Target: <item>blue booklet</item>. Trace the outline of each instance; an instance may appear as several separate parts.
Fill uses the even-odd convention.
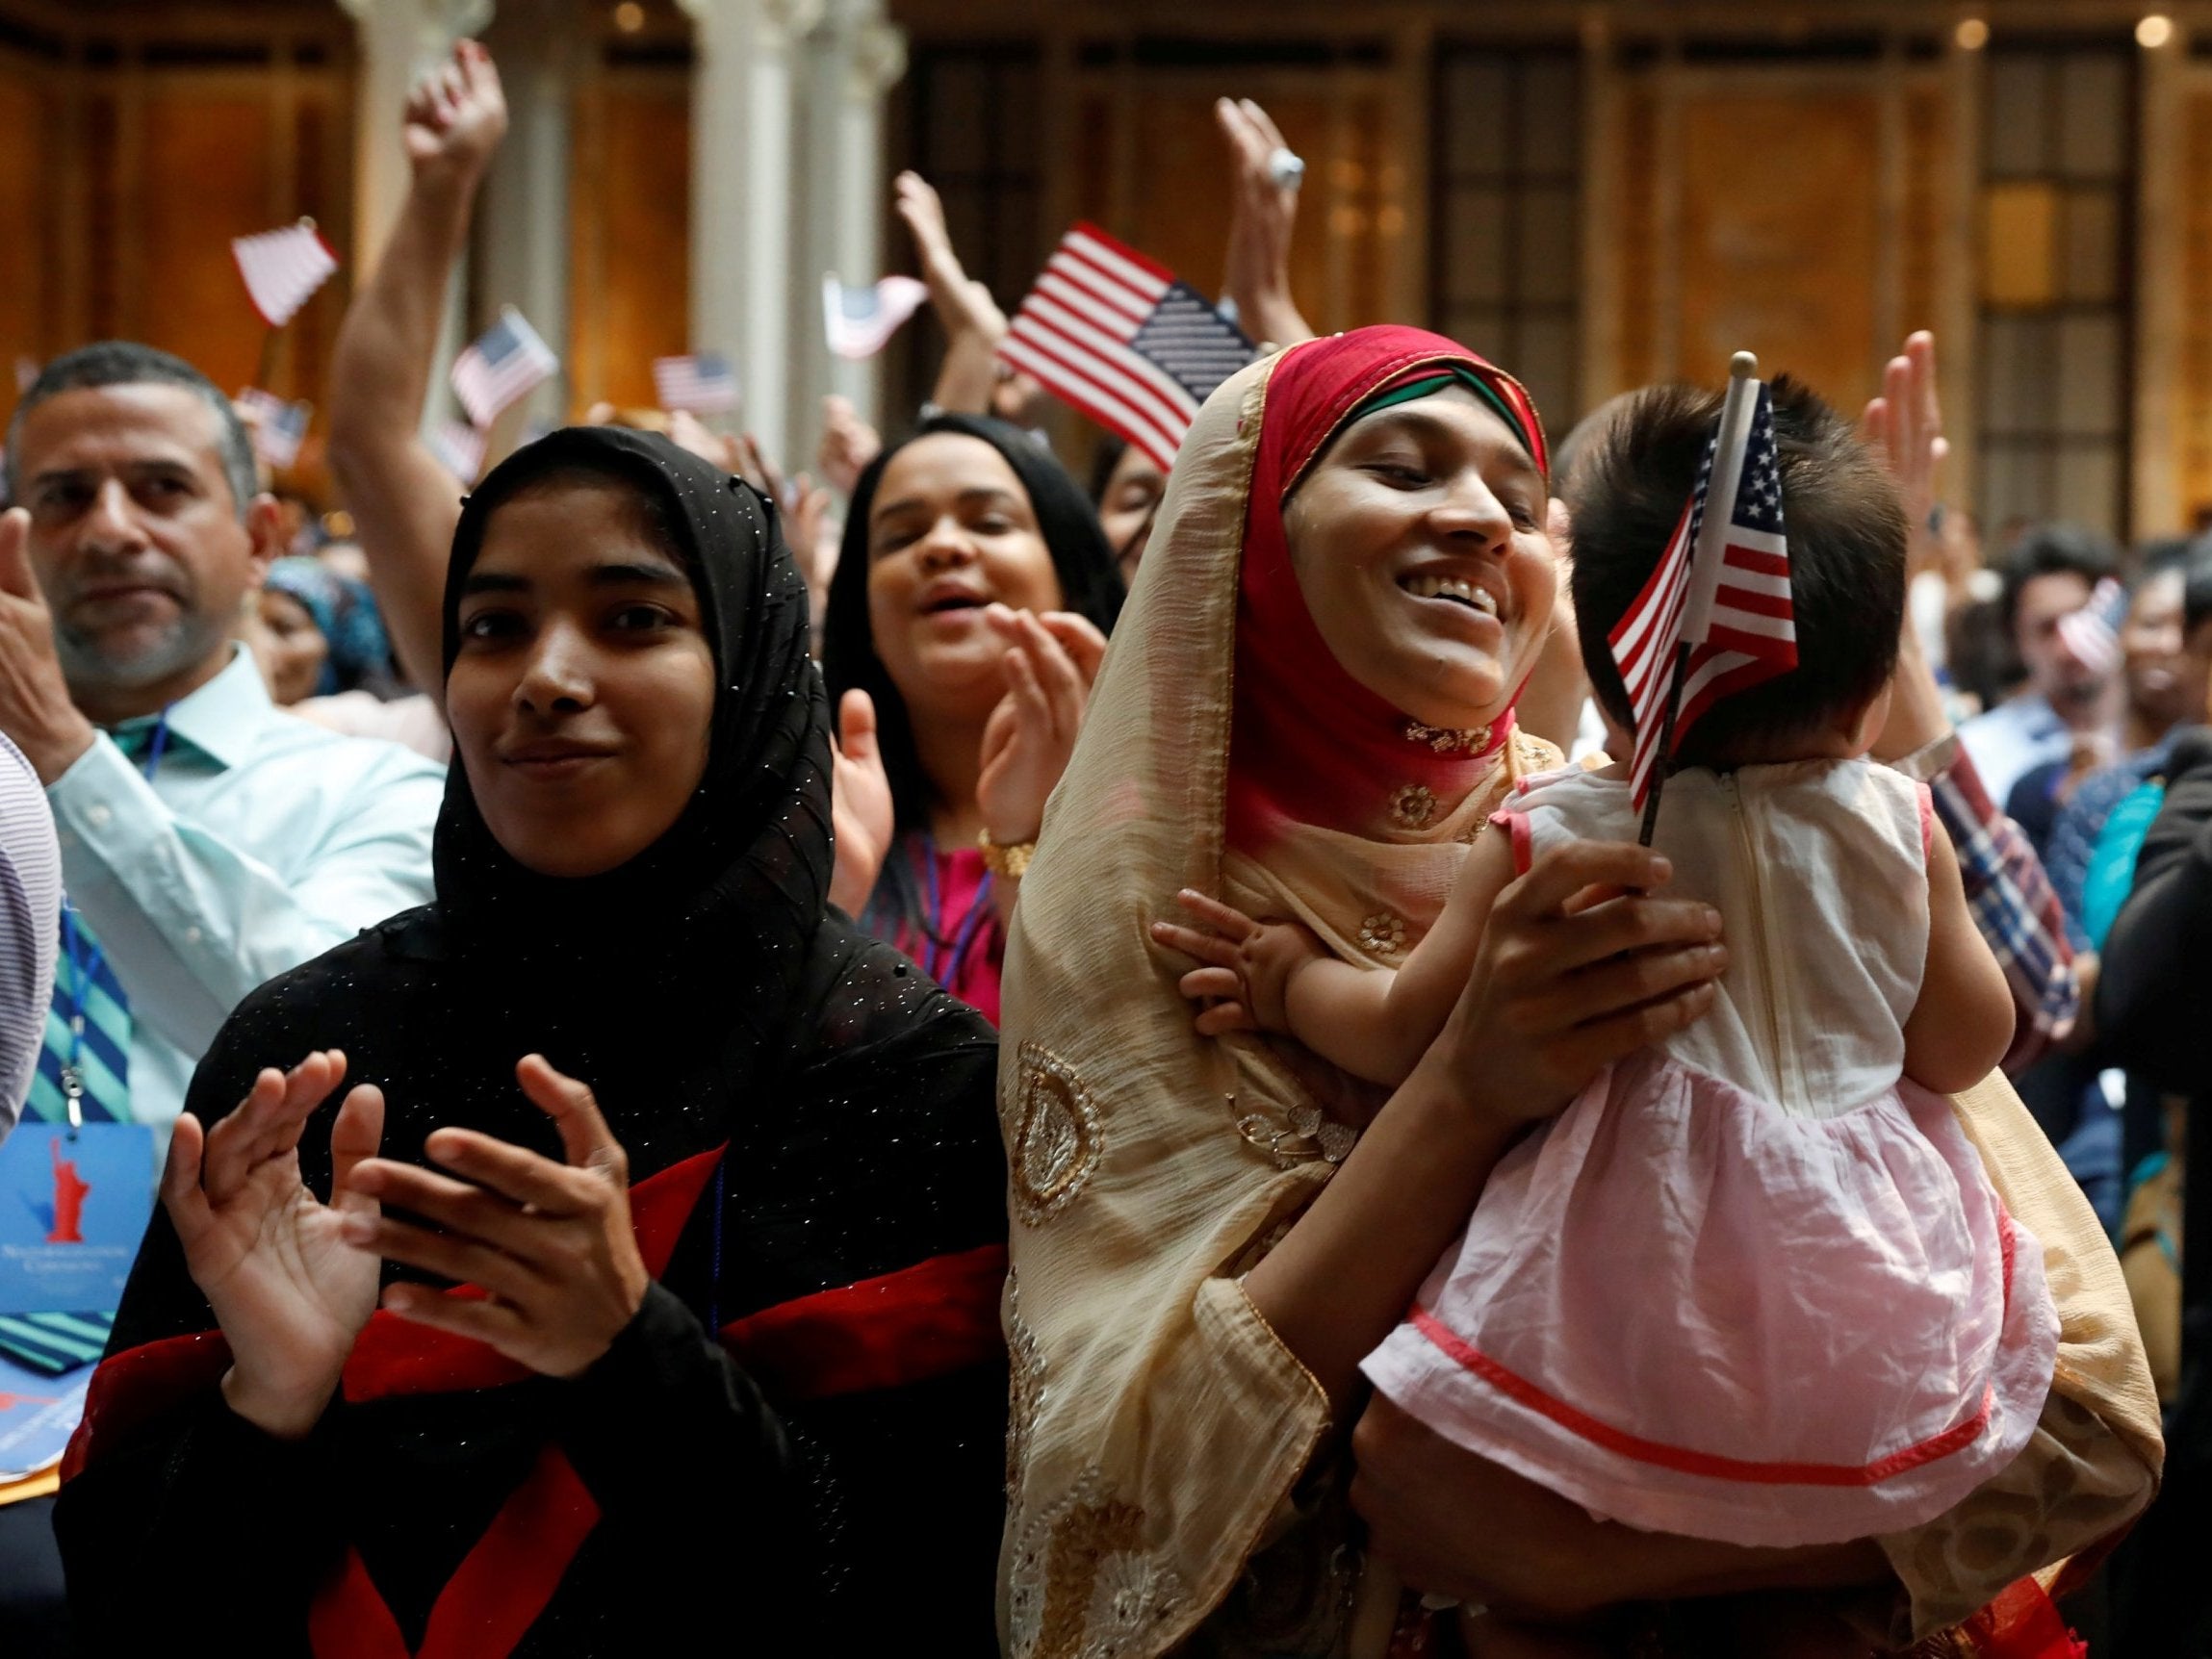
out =
[[[22,1121],[0,1146],[0,1314],[115,1310],[152,1212],[155,1188],[154,1132],[143,1124],[90,1123],[73,1131],[65,1124]]]
[[[83,1415],[86,1393],[94,1366],[90,1364],[59,1376],[44,1375],[0,1359],[0,1482],[41,1471],[59,1460]]]

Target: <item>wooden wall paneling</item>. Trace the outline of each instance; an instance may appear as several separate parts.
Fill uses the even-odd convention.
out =
[[[1437,149],[1431,128],[1436,107],[1432,67],[1436,42],[1433,19],[1422,15],[1402,21],[1393,38],[1390,104],[1395,116],[1391,160],[1385,162],[1376,230],[1385,246],[1383,268],[1387,284],[1383,314],[1393,320],[1440,328],[1444,319],[1431,314],[1429,231],[1429,214],[1414,207],[1433,200],[1429,166]]]
[[[1581,64],[1583,118],[1583,160],[1581,182],[1580,402],[1584,412],[1594,410],[1624,388],[1623,281],[1628,261],[1623,142],[1627,115],[1623,89],[1606,31],[1593,26],[1582,34]]]
[[[2179,166],[2191,81],[2201,77],[2176,42],[2162,50],[2141,52],[2137,163],[2138,182],[2134,288],[2135,309],[2130,524],[2135,537],[2176,533],[2190,527],[2189,502],[2181,490],[2180,430],[2187,420],[2176,348],[2185,324],[2180,300],[2190,198],[2204,195],[2212,173]]]
[[[1941,368],[1940,383],[1950,452],[1942,488],[1947,501],[1963,504],[1979,499],[1980,447],[1976,413],[1980,407],[1979,328],[1980,188],[1983,153],[1982,104],[1986,66],[1985,53],[1961,49],[1953,41],[1939,71],[1948,154],[1942,170],[1942,231],[1938,257],[1935,328]]]
[[[1610,332],[1615,343],[1612,379],[1585,400],[1593,408],[1599,399],[1659,379],[1662,373],[1658,326],[1661,268],[1667,258],[1660,137],[1662,125],[1659,90],[1651,76],[1625,77],[1612,76],[1618,117],[1610,138],[1616,218],[1585,242],[1585,250],[1608,246],[1617,249]]]
[[[604,342],[599,318],[606,286],[605,219],[604,104],[604,68],[594,57],[580,69],[573,97],[570,164],[570,307],[565,360],[570,399],[579,410],[604,397]]]
[[[680,66],[606,68],[597,79],[596,109],[579,123],[574,165],[584,171],[571,204],[579,248],[572,311],[572,399],[581,405],[603,398],[626,407],[655,405],[652,360],[687,351],[690,188],[689,70]]]
[[[1725,376],[1729,352],[1746,347],[1759,353],[1764,372],[1789,370],[1842,408],[1854,408],[1873,391],[1881,352],[1876,296],[1882,269],[1881,84],[1870,72],[1748,69],[1686,73],[1680,78],[1682,230],[1677,369],[1691,379],[1712,384]]]
[[[2182,523],[2193,525],[2212,503],[2212,191],[2201,188],[2201,181],[2212,179],[2212,71],[2193,66],[2185,77],[2174,116],[2181,177],[2199,182],[2199,188],[2180,192],[2176,238],[2175,327],[2173,337],[2173,389],[2171,424],[2174,496]]]
[[[134,187],[124,194],[138,245],[126,313],[132,336],[188,358],[228,392],[249,384],[255,373],[267,330],[248,301],[229,246],[232,238],[269,229],[277,172],[270,140],[270,90],[266,74],[193,70],[154,71],[143,76],[139,102],[141,132]]]
[[[0,132],[11,136],[0,147],[0,224],[8,228],[0,237],[0,406],[12,411],[16,396],[14,366],[20,356],[42,362],[53,351],[55,297],[50,290],[58,241],[51,189],[59,148],[52,98],[46,83],[49,66],[12,52],[0,54]]]
[[[1904,244],[1911,189],[1908,115],[1903,78],[1905,59],[1894,38],[1886,42],[1875,86],[1877,133],[1876,174],[1875,280],[1871,297],[1871,356],[1867,367],[1873,388],[1880,388],[1883,362],[1896,350],[1906,332],[1903,290],[1908,254]]]

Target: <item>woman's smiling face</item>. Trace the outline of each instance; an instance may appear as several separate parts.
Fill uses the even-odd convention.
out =
[[[448,676],[447,704],[456,748],[487,827],[513,857],[541,874],[577,879],[611,871],[648,850],[678,822],[705,772],[718,678],[699,600],[687,573],[652,530],[638,497],[627,484],[551,480],[521,492],[493,510],[459,602],[460,650]]]
[[[1391,705],[1427,725],[1459,729],[1489,724],[1501,715],[1541,650],[1556,595],[1558,574],[1543,477],[1512,428],[1469,388],[1457,386],[1364,416],[1341,432],[1296,488],[1283,512],[1288,545],[1300,590],[1316,626],[1346,672]]]

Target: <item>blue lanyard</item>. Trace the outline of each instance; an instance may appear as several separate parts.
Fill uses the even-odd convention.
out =
[[[993,876],[987,871],[968,910],[949,938],[944,927],[937,851],[933,836],[922,836],[920,849],[928,883],[928,916],[925,925],[924,973],[949,991],[990,911]]]
[[[82,1053],[92,981],[104,962],[104,947],[98,940],[89,939],[78,926],[74,906],[64,902],[62,911],[64,937],[73,980],[66,998],[69,1037],[68,1058],[62,1067],[62,1080],[72,1133],[82,1127]],[[168,708],[162,709],[150,740],[143,773],[149,785],[154,781],[167,747],[169,730]]]

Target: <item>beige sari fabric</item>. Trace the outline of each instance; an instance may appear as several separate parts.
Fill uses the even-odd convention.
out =
[[[1556,762],[1549,747],[1517,737],[1471,798],[1416,830],[1371,839],[1312,829],[1270,850],[1267,869],[1224,851],[1223,821],[1241,543],[1270,376],[1282,356],[1245,370],[1210,398],[1183,446],[1145,559],[1093,699],[1083,737],[1051,804],[1008,941],[999,1103],[1010,1161],[1013,1255],[1004,1309],[1014,1377],[1000,1609],[1002,1642],[1014,1659],[1141,1659],[1177,1649],[1226,1601],[1258,1548],[1318,1526],[1299,1486],[1330,1434],[1325,1393],[1254,1311],[1238,1279],[1301,1212],[1354,1137],[1269,1049],[1248,1039],[1200,1040],[1175,983],[1186,964],[1151,945],[1147,931],[1187,884],[1265,913],[1300,915],[1348,960],[1392,962],[1434,919],[1469,839],[1515,776]],[[2130,1515],[2149,1493],[2157,1455],[2156,1412],[2110,1249],[2010,1089],[1994,1083],[1961,1102],[2001,1193],[2045,1245],[2063,1320],[2059,1392],[2081,1407],[2027,1455],[2096,1467]],[[1918,1607],[1955,1619],[2039,1560],[2006,1549],[1993,1562],[1974,1541],[2026,1514],[2035,1550],[2060,1555],[2093,1543],[2124,1515],[2054,1504],[2035,1480],[1888,1546]],[[1346,1651],[1350,1595],[1320,1608],[1277,1652]],[[1202,1641],[1207,1652],[1238,1651],[1216,1625]],[[1315,1554],[1344,1561],[1332,1536]]]

